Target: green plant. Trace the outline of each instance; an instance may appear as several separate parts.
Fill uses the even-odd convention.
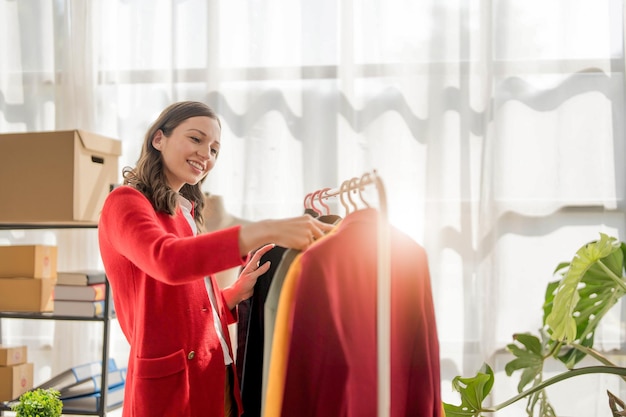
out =
[[[614,374],[626,379],[626,368],[615,365],[593,348],[595,331],[602,318],[626,293],[626,278],[625,274],[626,244],[604,234],[600,234],[600,240],[590,242],[581,247],[570,262],[559,264],[553,273],[562,277],[548,284],[543,307],[543,326],[537,335],[526,333],[513,335],[514,342],[508,345],[506,349],[516,357],[504,366],[508,377],[519,370],[520,378],[517,388],[519,394],[500,404],[490,407],[483,406],[483,401],[488,397],[494,384],[494,374],[488,364],[484,364],[475,376],[470,378],[456,377],[453,381],[453,387],[461,396],[461,405],[445,404],[446,417],[479,417],[502,409],[525,398],[527,416],[551,417],[557,415],[544,389],[561,381],[581,375],[595,373]],[[544,362],[554,357],[565,366],[564,372],[549,379],[543,380]],[[618,409],[623,403],[609,392],[609,403],[613,416],[624,416]],[[595,359],[601,365],[576,368],[577,364],[587,356]]]
[[[59,398],[60,392],[53,389],[39,389],[28,391],[20,396],[19,402],[11,407],[12,411],[16,412],[16,417],[60,417],[62,413],[62,402]]]

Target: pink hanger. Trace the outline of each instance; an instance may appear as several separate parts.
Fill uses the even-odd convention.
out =
[[[325,188],[321,190],[321,191],[318,195],[318,200],[320,204],[325,210],[325,214],[328,215],[330,214],[330,207],[324,202],[324,198],[326,198],[325,193],[331,189],[329,188]]]
[[[317,190],[311,194],[310,202],[311,208],[312,209],[317,213],[320,215],[324,214],[316,207],[314,203],[316,196],[318,196],[321,194],[321,190]]]
[[[310,193],[306,195],[303,201],[305,210],[308,209],[312,209],[312,207],[310,205],[310,198],[312,198],[313,193]]]

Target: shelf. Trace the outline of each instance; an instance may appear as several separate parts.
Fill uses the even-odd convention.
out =
[[[89,416],[93,415],[96,416],[100,416],[102,412],[94,411],[67,411],[63,410],[63,415],[80,415]],[[0,402],[0,412],[7,411],[11,411],[11,404],[15,401],[6,401],[4,402]],[[106,412],[113,411],[122,407],[122,403],[114,406],[107,407]]]
[[[33,223],[29,222],[17,223],[9,223],[0,221],[0,230],[29,229],[75,229],[80,228],[84,229],[89,228],[97,228],[97,223],[91,222],[79,222],[75,221],[59,222],[39,222]]]
[[[108,387],[107,379],[108,371],[109,349],[109,337],[111,320],[116,318],[116,314],[112,308],[111,293],[108,280],[105,280],[106,285],[105,296],[105,305],[102,317],[87,317],[60,315],[56,315],[52,312],[12,312],[4,311],[0,312],[0,319],[16,319],[39,320],[71,321],[92,322],[103,322],[102,338],[103,345],[101,353],[101,361],[102,365],[100,387]],[[97,222],[84,222],[70,221],[48,222],[4,222],[0,221],[0,230],[14,230],[35,229],[39,230],[50,229],[97,229]],[[121,404],[109,407],[104,406],[108,395],[108,389],[102,389],[101,402],[97,410],[85,412],[63,411],[64,415],[90,415],[104,417],[108,412],[122,407]],[[4,416],[4,411],[11,411],[10,405],[12,401],[0,402],[0,416]],[[2,341],[2,334],[0,331],[0,344]]]
[[[10,312],[4,311],[0,312],[0,319],[15,319],[38,320],[72,321],[89,322],[102,322],[103,326],[102,339],[103,343],[101,359],[102,367],[100,385],[102,387],[108,387],[107,378],[108,372],[110,321],[116,318],[112,305],[110,288],[108,280],[105,280],[106,285],[105,296],[105,304],[103,317],[84,317],[78,316],[56,315],[52,312]],[[108,389],[104,389],[101,395],[101,403],[97,410],[85,412],[64,411],[63,415],[91,415],[104,417],[108,412],[118,408],[122,408],[121,404],[109,407],[104,407],[101,405],[106,404]],[[0,416],[4,415],[3,411],[11,411],[10,404],[13,402],[0,402]],[[0,343],[2,342],[0,332]]]
[[[116,315],[111,315],[108,317],[90,317],[74,316],[56,315],[52,312],[48,313],[22,312],[0,312],[0,318],[24,319],[33,320],[50,320],[73,321],[102,321],[114,319]]]
[[[111,308],[112,302],[109,282],[105,279],[105,299],[103,315],[101,317],[64,315],[55,314],[52,312],[31,312],[9,311],[0,311],[0,318],[22,319],[33,320],[49,320],[72,321],[80,321],[103,322],[109,321],[116,318],[115,310]]]

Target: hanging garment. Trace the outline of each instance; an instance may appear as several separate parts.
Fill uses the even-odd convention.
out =
[[[264,332],[263,361],[261,395],[261,416],[265,415],[266,402],[269,379],[275,323],[278,313],[279,300],[283,291],[283,285],[290,270],[292,263],[301,252],[300,250],[292,249],[288,249],[284,253],[280,263],[275,273],[265,301],[264,311]],[[318,219],[326,223],[337,225],[342,220],[340,216],[330,214],[318,216]],[[281,361],[283,355],[278,353]],[[283,329],[279,333],[284,333]]]
[[[264,304],[275,273],[279,265],[283,255],[287,249],[283,247],[276,246],[262,256],[260,261],[261,265],[268,261],[270,262],[270,269],[257,279],[252,297],[239,304],[238,341],[239,348],[237,353],[240,372],[241,390],[243,409],[243,417],[259,417],[261,412],[261,388],[262,384],[264,336]]]
[[[275,326],[279,300],[287,274],[292,263],[301,250],[289,249],[283,255],[283,257],[275,274],[267,296],[265,301],[264,310],[264,334],[263,357],[262,379],[261,390],[261,416],[265,415],[267,393],[267,389],[269,382],[270,367]]]
[[[298,279],[301,271],[301,267],[300,260],[303,253],[299,252],[295,256],[291,263],[282,285],[275,316],[274,329],[272,335],[272,341],[269,353],[270,359],[268,363],[267,384],[264,388],[263,409],[262,417],[280,417],[283,398],[287,359],[287,355],[290,341],[289,317],[293,303],[296,285]]]
[[[252,297],[239,304],[238,311],[239,316],[237,338],[239,348],[237,352],[238,375],[241,382],[241,390],[244,413],[242,417],[259,417],[261,413],[262,392],[264,363],[265,317],[265,303],[272,286],[280,291],[279,287],[282,283],[282,277],[279,284],[273,285],[275,272],[280,271],[279,266],[283,258],[283,254],[291,249],[276,246],[263,256],[260,262],[262,264],[267,261],[271,262],[270,269],[257,279]],[[320,213],[310,208],[306,208],[304,213],[317,218]],[[279,273],[284,275],[284,271]]]
[[[283,292],[292,291],[281,295],[275,331],[265,417],[285,416],[314,417],[330,416],[345,417],[375,417],[377,413],[376,307],[377,303],[377,230],[378,212],[374,209],[364,209],[349,214],[332,233],[317,242],[295,259],[283,286]],[[391,417],[405,416],[436,417],[441,416],[439,348],[427,257],[423,248],[403,233],[390,226],[391,278],[391,363]],[[274,362],[276,345],[280,339],[285,347],[283,369]],[[280,310],[283,306],[283,295],[289,311],[288,318],[281,324]],[[279,380],[278,391],[270,392],[272,376]],[[279,335],[282,325],[287,333]],[[273,408],[278,402],[279,410]]]

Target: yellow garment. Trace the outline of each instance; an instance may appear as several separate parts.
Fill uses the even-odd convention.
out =
[[[291,264],[300,251],[295,249],[287,249],[282,258],[274,274],[264,305],[264,335],[262,380],[261,397],[261,411],[259,416],[263,416],[266,407],[267,395],[266,395],[270,370],[271,357],[273,337],[278,307],[282,286],[288,273]]]
[[[300,275],[301,269],[301,253],[294,258],[288,271],[281,289],[272,342],[272,346],[265,407],[263,417],[280,417],[284,390],[289,341],[289,324],[288,322],[294,298],[297,280]]]

